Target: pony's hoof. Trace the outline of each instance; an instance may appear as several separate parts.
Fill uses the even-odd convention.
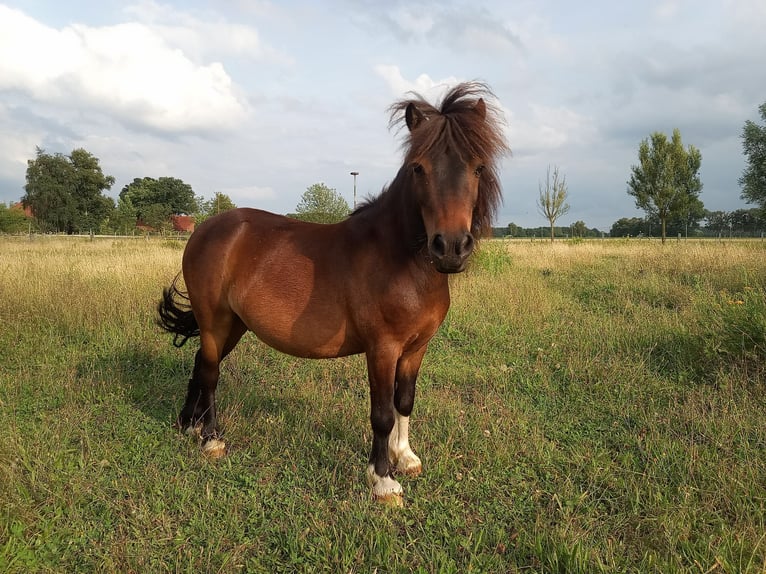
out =
[[[399,507],[403,507],[403,488],[397,481],[390,476],[379,476],[375,473],[373,465],[369,465],[367,473],[367,480],[368,484],[372,489],[372,494],[374,499],[379,502],[390,506]]]
[[[420,458],[410,451],[399,458],[396,464],[396,471],[397,473],[413,477],[422,473],[422,464]]]
[[[211,459],[217,459],[221,458],[225,455],[226,451],[226,447],[225,442],[217,439],[211,439],[202,444],[202,451],[205,456]]]
[[[380,504],[394,508],[402,508],[404,505],[403,497],[403,493],[389,493],[391,494],[380,496],[374,495],[375,500]]]

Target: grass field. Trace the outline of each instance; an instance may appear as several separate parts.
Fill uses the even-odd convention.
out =
[[[278,354],[248,335],[224,365],[219,393],[220,416],[231,452],[219,462],[204,460],[195,441],[171,428],[183,400],[196,343],[177,351],[154,325],[153,311],[161,290],[179,269],[183,245],[177,241],[54,239],[0,239],[0,572],[614,572],[765,573],[766,564],[766,244],[759,242],[680,242],[620,241],[484,243],[468,273],[453,278],[453,305],[423,364],[411,432],[412,446],[423,461],[424,473],[416,479],[402,478],[406,506],[399,510],[374,503],[363,480],[370,441],[366,373],[362,357],[309,362]]]

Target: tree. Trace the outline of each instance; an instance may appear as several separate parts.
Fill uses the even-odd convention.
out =
[[[726,230],[730,230],[731,220],[731,213],[724,211],[708,211],[705,216],[707,229],[720,236],[725,234]]]
[[[16,233],[28,231],[30,220],[26,215],[20,206],[12,205],[9,207],[4,203],[0,203],[0,233]]]
[[[763,224],[761,215],[762,213],[760,209],[739,209],[734,211],[730,215],[730,223],[732,231],[740,236],[755,236],[758,230]]]
[[[644,233],[644,230],[647,224],[645,220],[646,219],[633,217],[634,218],[622,218],[616,221],[612,226],[610,230],[610,237],[624,237],[631,236],[635,237]]]
[[[114,208],[114,201],[102,194],[114,184],[114,177],[103,174],[97,158],[83,149],[74,149],[69,157],[59,153],[52,155],[37,147],[36,158],[28,161],[25,190],[22,202],[25,207],[31,208],[34,217],[43,228],[70,233],[97,230],[103,221],[109,217]]]
[[[171,215],[182,214],[192,214],[200,210],[192,187],[179,179],[171,177],[161,177],[157,179],[148,177],[134,179],[131,183],[124,186],[119,195],[120,201],[128,200],[135,211],[137,219],[156,229],[163,229],[169,225]]]
[[[760,205],[761,209],[766,210],[766,125],[761,126],[749,120],[744,125],[742,136],[744,153],[747,159],[747,165],[739,182],[742,187],[741,197],[749,203],[754,203]],[[759,108],[761,118],[766,122],[766,101]]]
[[[547,219],[550,225],[550,238],[552,243],[554,240],[554,227],[555,221],[568,212],[570,207],[566,201],[568,194],[566,181],[566,177],[560,177],[558,167],[554,167],[553,178],[551,181],[550,165],[548,168],[545,184],[539,182],[539,195],[537,203],[539,213]]]
[[[699,229],[701,220],[705,218],[706,212],[704,205],[697,197],[691,198],[689,203],[679,212],[668,218],[666,226],[666,231],[668,236],[673,236],[680,234],[688,237],[690,229],[693,232]],[[657,216],[653,216],[651,219],[654,225],[661,227],[661,222]]]
[[[583,221],[579,220],[574,223],[570,225],[572,232],[572,237],[585,237],[588,233],[588,229],[586,225]]]
[[[336,192],[336,190],[328,187],[322,183],[318,183],[310,186],[302,196],[300,201],[296,208],[296,212],[293,217],[306,221],[318,223],[334,223],[342,220],[348,216],[350,209],[345,199]]]
[[[207,219],[220,213],[233,209],[237,207],[228,195],[220,192],[216,192],[211,200],[205,201],[201,198],[198,200],[199,208],[199,212],[195,214],[195,222],[198,224]]]
[[[119,197],[114,216],[114,227],[117,231],[127,233],[135,228],[138,216],[137,211],[133,205],[129,197],[127,195],[123,197]]]
[[[691,145],[685,150],[683,146],[680,131],[675,129],[670,142],[664,133],[654,131],[649,138],[642,141],[639,148],[639,165],[631,168],[632,172],[628,185],[628,194],[635,198],[636,206],[646,211],[649,216],[656,216],[660,221],[662,242],[666,241],[666,227],[669,219],[680,216],[693,210],[698,211],[704,208],[698,198],[702,185],[698,173],[701,163],[701,154],[698,149]]]

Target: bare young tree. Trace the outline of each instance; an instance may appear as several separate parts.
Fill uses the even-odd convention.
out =
[[[558,167],[554,166],[552,180],[551,177],[551,169],[549,164],[545,184],[539,182],[539,196],[537,202],[539,213],[545,217],[549,222],[550,226],[550,238],[552,243],[554,240],[554,228],[555,222],[569,211],[570,207],[566,201],[568,194],[566,180],[566,176],[560,176]]]

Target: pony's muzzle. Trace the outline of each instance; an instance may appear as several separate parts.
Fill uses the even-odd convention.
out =
[[[451,236],[446,236],[440,233],[434,235],[429,244],[429,250],[436,268],[440,273],[455,273],[463,271],[467,260],[474,248],[475,244],[474,236],[468,232]]]

